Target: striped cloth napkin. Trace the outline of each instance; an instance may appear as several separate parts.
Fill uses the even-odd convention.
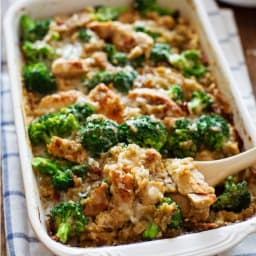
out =
[[[5,60],[3,59],[3,67],[1,77],[1,113],[2,117],[1,124],[2,146],[2,170],[4,210],[7,252],[11,256],[33,256],[37,255],[48,256],[52,255],[37,239],[32,229],[28,219],[26,208],[24,191],[20,168],[19,157],[19,152],[17,146],[17,141],[12,109],[9,83]],[[206,12],[208,13],[210,20],[221,45],[225,56],[230,64],[231,69],[239,87],[242,97],[252,116],[256,117],[256,106],[243,55],[239,38],[234,20],[233,13],[229,10],[219,10],[214,0],[204,0]],[[256,235],[251,235],[237,246],[226,252],[218,255],[228,256],[231,255],[256,255],[256,248],[255,243],[256,239]],[[8,1],[4,1],[4,7],[7,7]],[[14,0],[9,0],[10,3]]]

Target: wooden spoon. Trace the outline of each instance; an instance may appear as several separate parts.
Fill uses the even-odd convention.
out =
[[[207,183],[212,186],[215,186],[229,176],[237,173],[244,169],[245,169],[255,164],[256,164],[256,147],[249,150],[239,154],[226,158],[218,160],[208,161],[194,161],[197,166],[199,170],[204,176]]]

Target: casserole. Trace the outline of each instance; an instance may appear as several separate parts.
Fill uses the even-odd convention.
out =
[[[231,103],[232,102],[233,109],[237,109],[237,113],[235,111],[234,116],[235,116],[236,127],[242,128],[243,126],[242,124],[243,124],[244,118],[246,120],[246,112],[242,115],[242,118],[239,118],[239,116],[238,113],[240,109],[240,112],[243,111],[243,107],[242,106],[240,106],[239,99],[237,99],[237,96],[235,92],[235,88],[234,91],[231,90],[231,92],[229,91],[228,82],[226,82],[226,77],[223,76],[224,75],[218,74],[218,72],[216,71],[217,75],[219,75],[219,84],[222,84],[222,83],[226,85],[225,87],[221,88],[224,94],[228,95],[233,96],[234,99],[233,99],[229,97]],[[250,129],[250,124],[247,121],[246,122],[244,122],[245,129],[247,132],[243,132],[243,130],[241,128],[239,132],[242,137],[245,144],[245,147],[249,147],[251,143],[253,143],[255,140],[253,137],[251,138],[252,140],[250,140],[250,137],[247,135],[250,134],[251,129]],[[129,253],[131,253],[131,255],[134,255],[136,253],[138,254],[140,253],[138,250],[137,252],[134,251],[132,251],[132,248],[134,248],[136,250],[140,248],[137,248],[140,245],[121,246],[121,247],[115,247],[116,248],[110,249],[116,251],[116,250],[120,251],[120,255],[122,250],[125,249],[127,247],[131,248],[131,250],[129,250]],[[198,11],[199,14],[199,19],[197,21],[196,27],[201,28],[201,38],[206,38],[203,35],[204,35],[204,30],[201,28],[200,21],[202,19],[203,20],[203,18],[201,16],[203,16],[203,13],[200,12],[200,5],[198,5],[198,3],[196,3],[196,6],[193,7],[196,7],[196,9],[194,9]],[[158,252],[159,253],[158,249],[156,247],[158,247],[157,245],[160,245],[164,243],[163,241],[151,242],[151,243],[143,244],[143,248],[147,247],[148,246],[150,247],[152,245],[154,244],[154,246],[156,250],[155,252],[153,250],[151,251],[151,248],[150,250],[153,256],[157,250]],[[30,198],[31,194],[30,192],[27,192],[31,188],[31,185],[32,183],[30,183],[32,180],[29,181],[29,177],[24,177],[25,185],[26,185],[26,193],[29,193],[27,194]],[[209,53],[208,59],[215,60],[214,54],[215,55],[215,52],[213,51],[213,52],[209,51],[209,49],[207,49]],[[30,169],[30,161],[27,161],[27,163],[23,163],[24,165],[23,167],[26,167],[26,168],[23,168],[23,172],[24,170],[29,170]],[[189,12],[189,7],[192,7],[188,5],[185,5],[182,8],[178,8],[178,9],[182,9],[182,11],[186,12],[186,9]],[[202,42],[205,49],[208,48],[208,47],[205,46],[208,46],[207,43],[210,43],[205,39],[205,42]],[[34,211],[31,209],[31,202],[33,202],[33,200],[29,200],[30,203],[28,206],[29,207],[29,212],[32,213],[31,211]],[[22,157],[22,159],[25,159],[27,157],[28,160],[31,160],[29,158],[32,155],[25,155],[24,158]],[[23,153],[23,152],[29,153],[29,151],[28,151],[28,147],[27,150],[24,150],[25,148],[22,148],[21,151]],[[88,255],[90,253],[90,251],[95,251],[96,253],[97,249],[94,250],[95,249],[91,250],[91,249],[87,249]],[[217,65],[218,64],[221,63],[221,60],[216,60]],[[15,38],[18,46],[18,37]],[[14,94],[17,93],[17,88],[14,90]],[[236,105],[239,105],[239,110],[237,109]],[[193,253],[193,250],[191,250],[192,248],[190,248],[188,250],[191,250],[191,253]],[[210,36],[208,38],[210,38],[210,40],[212,40],[212,38],[211,38],[211,33]],[[10,39],[8,35],[7,40],[8,42],[11,42],[11,41],[8,41],[8,38]],[[18,73],[16,73],[16,79],[18,76]],[[197,256],[200,253],[200,251],[197,252]],[[40,233],[39,230],[37,229],[37,233]],[[16,21],[16,26],[19,23]],[[23,139],[23,143],[25,143],[24,139]],[[181,251],[182,253],[185,253],[184,251]],[[176,6],[171,6],[173,7],[176,8]],[[193,18],[193,19],[190,20],[197,20]],[[30,13],[28,8],[28,13]],[[12,75],[12,78],[14,78],[14,76]],[[77,252],[82,250],[77,250]],[[191,235],[188,236],[191,238]],[[185,12],[185,16],[187,16]],[[8,19],[7,19],[7,23],[8,23]],[[16,118],[20,118],[21,116]],[[253,135],[253,133],[251,133],[251,135]],[[22,138],[20,138],[22,142]],[[250,223],[251,226],[251,222],[247,222]],[[251,231],[251,229],[247,229]],[[171,241],[175,241],[175,239]],[[177,240],[177,241],[181,241],[181,240]],[[173,3],[175,5],[175,2]],[[52,13],[52,14],[55,14],[55,13]],[[211,45],[209,47],[211,48]],[[225,70],[225,69],[222,69],[222,70]],[[15,106],[16,106],[16,103],[15,103]],[[22,131],[19,129],[19,131]],[[31,175],[32,175],[32,172],[31,172]],[[30,177],[32,179],[33,177]],[[32,204],[32,207],[33,207],[33,204]],[[32,220],[32,223],[33,223],[33,220]],[[198,238],[197,236],[194,236]],[[226,248],[228,245],[226,245]],[[16,52],[18,54],[18,52]],[[14,65],[12,65],[14,67]],[[106,252],[106,250],[104,250]]]

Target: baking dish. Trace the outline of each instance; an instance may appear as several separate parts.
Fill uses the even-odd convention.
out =
[[[55,242],[48,236],[44,225],[43,212],[40,201],[35,178],[30,165],[32,155],[26,135],[25,126],[25,119],[23,113],[22,95],[21,74],[20,74],[22,63],[19,48],[19,37],[18,33],[19,17],[25,12],[35,18],[41,18],[64,13],[71,13],[79,10],[88,5],[97,5],[101,4],[110,5],[122,5],[129,4],[129,1],[86,1],[86,3],[76,0],[71,3],[66,0],[56,0],[38,1],[22,1],[17,3],[9,10],[5,20],[6,42],[8,46],[7,52],[10,75],[12,86],[12,91],[16,125],[19,142],[20,152],[27,204],[30,220],[35,231],[39,238],[50,250],[59,255],[139,255],[143,254],[154,255],[158,254],[163,255],[210,255],[226,249],[237,243],[247,235],[256,230],[256,217],[252,218],[244,222],[226,227],[194,234],[184,235],[177,238],[112,247],[90,248],[71,248]],[[183,16],[187,17],[198,32],[200,36],[203,48],[206,53],[223,94],[225,94],[231,104],[234,114],[235,123],[243,140],[245,149],[256,145],[256,136],[253,132],[253,128],[247,113],[242,104],[226,63],[222,56],[211,29],[206,16],[199,0],[190,1],[188,0],[180,1],[176,0],[169,3],[163,1],[159,1],[164,6],[174,8],[180,10]],[[186,248],[182,245],[186,242]],[[51,8],[44,8],[48,6]]]

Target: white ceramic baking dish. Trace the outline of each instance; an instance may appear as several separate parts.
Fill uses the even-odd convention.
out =
[[[70,13],[83,9],[86,6],[103,4],[111,6],[118,5],[126,5],[130,4],[130,0],[29,0],[19,0],[9,10],[5,18],[5,36],[6,40],[8,64],[12,90],[12,94],[15,118],[25,190],[28,212],[31,223],[35,232],[40,240],[53,252],[58,255],[71,255],[76,256],[80,255],[89,256],[93,255],[98,256],[104,255],[121,256],[134,256],[145,255],[149,256],[186,255],[211,255],[227,249],[233,246],[239,242],[249,234],[256,231],[256,217],[253,217],[246,221],[225,227],[193,234],[189,234],[170,239],[165,239],[149,242],[144,242],[112,247],[84,248],[74,248],[63,245],[52,240],[46,232],[44,216],[37,187],[35,176],[31,167],[31,149],[29,145],[23,108],[21,73],[22,62],[19,47],[19,18],[23,13],[27,13],[35,18],[44,18],[59,14]],[[235,123],[243,140],[245,149],[249,148],[256,145],[256,135],[247,112],[242,102],[229,69],[214,35],[202,5],[202,0],[176,0],[168,1],[163,0],[159,1],[162,6],[180,10],[181,14],[189,19],[200,35],[202,46],[207,56],[210,61],[212,70],[217,78],[220,89],[230,101],[234,114]]]

